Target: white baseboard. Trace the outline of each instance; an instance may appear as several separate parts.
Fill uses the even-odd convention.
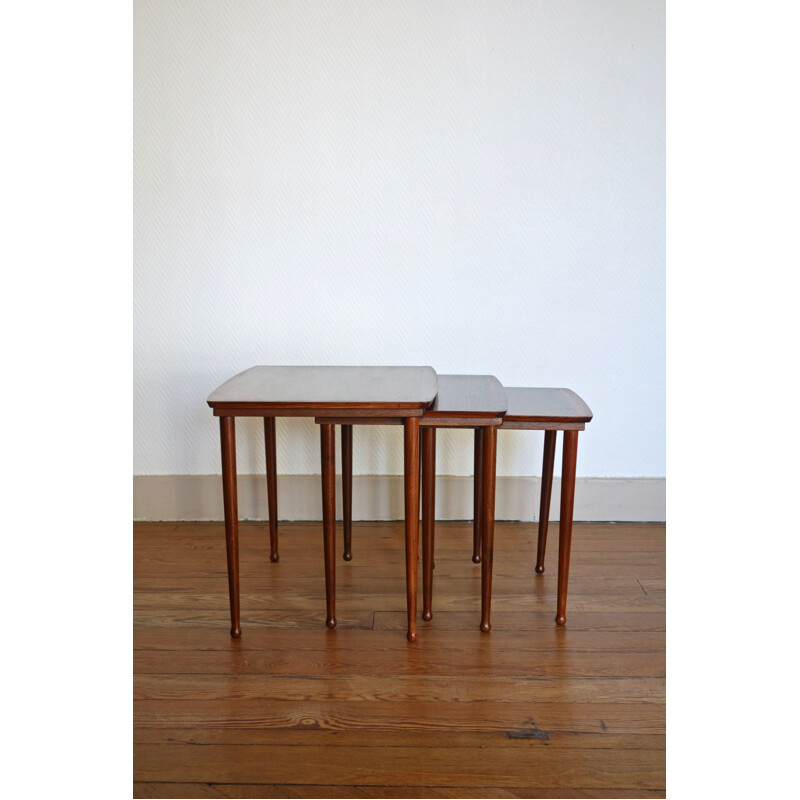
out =
[[[221,476],[217,475],[161,475],[157,476],[134,476],[134,520],[221,520],[223,516]],[[574,521],[666,521],[666,478],[578,478],[576,482]],[[403,519],[403,476],[365,476],[353,476],[353,520],[388,520]],[[278,477],[278,515],[281,520],[321,520],[321,480],[319,475],[287,475]],[[497,520],[538,521],[540,477],[498,477],[496,487],[496,516]],[[472,519],[472,477],[438,476],[436,482],[436,518],[440,520]],[[239,475],[238,480],[238,506],[240,519],[263,520],[268,518],[264,475]],[[554,478],[550,519],[559,519],[560,479]],[[341,482],[337,475],[337,516],[341,516]]]

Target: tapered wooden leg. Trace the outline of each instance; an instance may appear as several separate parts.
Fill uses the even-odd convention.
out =
[[[239,597],[238,522],[237,485],[234,416],[220,416],[221,452],[224,514],[231,623],[230,635],[234,638],[241,637]]]
[[[278,544],[278,537],[277,484],[276,451],[276,430],[274,417],[264,417],[264,430],[266,465],[266,473],[269,519],[270,553],[270,561],[275,562],[279,561]]]
[[[326,602],[327,617],[325,622],[328,628],[336,627],[335,606],[335,534],[336,526],[335,503],[335,425],[322,423],[320,425],[321,443],[322,503],[323,515],[323,532]]]
[[[431,530],[431,571],[435,571],[435,557],[434,553],[435,547],[435,491],[436,469],[436,430],[434,427],[433,432],[433,457],[431,495],[431,512],[433,523]],[[420,466],[421,482],[420,486],[422,487],[423,471],[423,462],[424,458],[422,448],[423,437],[422,432],[424,429],[420,425]],[[422,488],[420,488],[420,495],[422,495]],[[422,499],[420,504],[422,507]]]
[[[474,442],[473,513],[473,554],[472,559],[474,563],[480,563],[481,557],[481,536],[482,512],[482,486],[483,454],[484,428],[475,428]]]
[[[435,464],[436,429],[432,427],[422,427],[422,540],[423,576],[423,609],[422,616],[423,620],[428,621],[432,619],[432,590],[435,522],[435,479],[436,475]]]
[[[418,559],[419,497],[419,477],[420,473],[419,454],[419,417],[407,417],[404,423],[404,473],[405,507],[406,564],[408,628],[407,637],[409,641],[416,641],[416,618]]]
[[[556,440],[556,431],[552,430],[545,431],[540,501],[540,514],[538,531],[537,557],[535,569],[536,574],[543,574],[551,497]]]
[[[559,531],[559,553],[556,624],[564,625],[566,621],[566,608],[574,503],[574,496],[578,435],[578,431],[572,430],[565,430],[563,436],[563,448],[561,490],[561,501]]]
[[[347,561],[352,559],[351,545],[352,525],[352,447],[353,425],[341,425],[342,462],[342,483],[343,505],[343,531],[344,547],[343,558]]]
[[[490,619],[492,580],[495,503],[496,455],[496,443],[497,431],[496,427],[488,427],[484,429],[482,448],[482,498],[481,511],[482,515],[481,534],[481,619],[480,630],[487,633],[491,628]]]

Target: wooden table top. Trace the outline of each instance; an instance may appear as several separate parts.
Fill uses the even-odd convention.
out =
[[[470,417],[493,416],[501,416],[506,412],[507,402],[504,388],[496,377],[489,375],[438,375],[438,394],[432,406],[425,411],[425,418],[466,416]]]
[[[432,405],[425,409],[419,424],[423,427],[474,427],[497,426],[501,423],[506,409],[507,402],[504,388],[496,377],[488,375],[438,375],[438,393]],[[393,419],[387,414],[380,417],[376,415],[369,416],[366,412],[357,419],[347,418],[337,418],[329,414],[317,419],[317,423],[339,424],[382,425],[403,424],[403,419],[398,415]]]
[[[537,388],[505,387],[508,409],[503,422],[545,422],[568,423],[585,423],[591,421],[593,415],[587,404],[573,391],[563,388]]]
[[[435,400],[437,392],[437,375],[430,366],[374,366],[256,366],[236,375],[213,391],[207,401],[219,416],[220,412],[237,413],[256,412],[260,410],[293,410],[298,413],[308,410],[310,416],[319,409],[364,410],[402,410],[420,413]]]

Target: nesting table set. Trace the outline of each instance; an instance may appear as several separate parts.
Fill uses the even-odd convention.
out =
[[[563,431],[563,450],[556,624],[565,624],[578,434],[593,417],[589,407],[569,389],[531,388],[505,388],[494,376],[464,375],[439,375],[430,367],[295,367],[257,366],[240,373],[216,389],[206,401],[220,421],[224,513],[231,616],[231,637],[240,637],[237,488],[234,420],[238,416],[262,417],[264,421],[271,559],[278,561],[275,417],[312,416],[320,427],[324,553],[327,627],[335,628],[335,425],[341,425],[344,549],[344,559],[350,561],[352,520],[352,425],[404,425],[404,491],[408,640],[416,640],[418,549],[421,482],[423,573],[423,619],[431,620],[434,535],[435,446],[437,428],[474,429],[474,492],[473,561],[481,563],[481,630],[489,632],[494,528],[496,446],[498,429],[543,430],[545,434],[536,570],[539,575],[543,572],[557,430]]]

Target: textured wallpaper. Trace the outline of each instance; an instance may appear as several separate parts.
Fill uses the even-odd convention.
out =
[[[664,476],[665,470],[665,14],[663,3],[643,0],[383,1],[137,0],[134,4],[134,474],[198,474],[219,472],[218,424],[204,401],[216,384],[254,364],[429,364],[442,373],[492,373],[507,385],[567,386],[581,394],[596,416],[579,440],[579,476]],[[278,468],[282,474],[319,472],[318,431],[312,420],[278,420]],[[353,471],[362,474],[403,472],[400,429],[356,428]],[[498,438],[498,474],[531,475],[540,473],[541,434],[506,432]],[[442,474],[471,474],[471,436],[458,431],[438,435],[438,471]],[[264,469],[260,420],[237,420],[239,471]]]

